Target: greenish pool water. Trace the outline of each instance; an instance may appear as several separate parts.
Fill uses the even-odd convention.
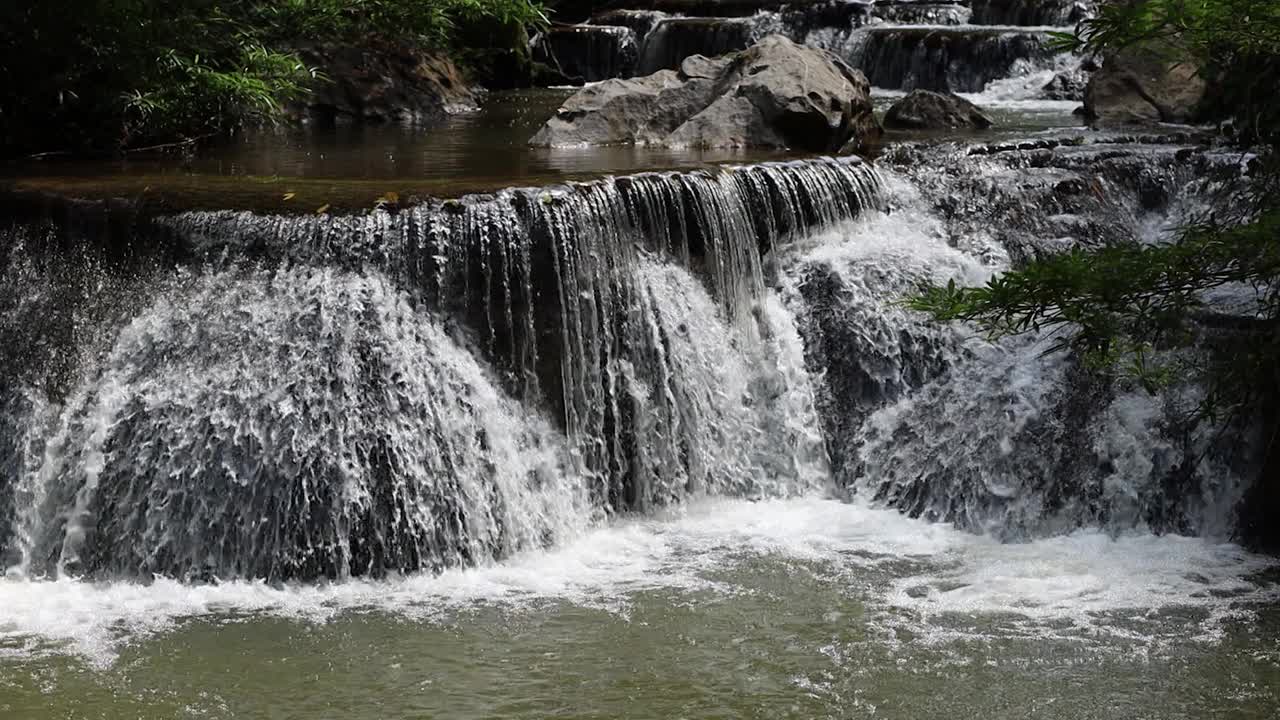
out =
[[[707,500],[662,517],[619,520],[568,544],[483,568],[377,582],[276,588],[246,582],[191,588],[160,579],[151,584],[0,581],[0,718],[1274,718],[1280,706],[1280,590],[1274,560],[1203,540],[1138,534],[1114,538],[1089,532],[1011,546],[875,509],[819,498],[766,501]]]

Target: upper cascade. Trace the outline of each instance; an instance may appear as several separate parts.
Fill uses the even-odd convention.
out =
[[[969,2],[917,2],[901,0],[866,2],[833,0],[813,3],[758,3],[747,8],[738,4],[698,3],[644,4],[633,9],[616,5],[580,24],[552,27],[533,41],[538,57],[557,68],[567,80],[578,82],[647,75],[662,69],[676,69],[685,58],[695,55],[715,57],[743,50],[769,34],[781,34],[796,42],[829,49],[864,71],[876,87],[978,92],[990,81],[1044,62],[1050,57],[1047,29],[1068,29],[1096,11],[1092,0],[973,0]]]
[[[972,14],[972,22],[976,24],[1071,27],[1095,14],[1097,4],[1096,0],[971,0]]]

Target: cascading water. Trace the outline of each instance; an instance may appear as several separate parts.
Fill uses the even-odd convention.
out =
[[[105,358],[68,397],[62,414],[49,434],[40,468],[19,479],[18,571],[25,575],[153,573],[181,577],[337,577],[468,563],[555,540],[583,516],[581,481],[560,441],[543,422],[504,398],[472,357],[380,275],[286,267],[272,272],[230,270],[176,280],[120,332]]]
[[[67,387],[40,392],[42,377],[6,376],[6,426],[33,428],[4,449],[10,565],[19,576],[156,574],[181,578],[341,578],[468,565],[555,542],[611,511],[648,509],[694,494],[787,495],[825,484],[826,461],[796,328],[765,285],[762,255],[804,232],[877,208],[882,199],[876,173],[856,159],[807,161],[690,173],[650,174],[544,190],[520,190],[361,216],[274,218],[242,213],[190,213],[143,222],[122,238],[67,238],[92,253],[146,252],[201,259],[191,270],[154,270],[157,285],[117,308],[115,330],[85,347],[51,336],[80,361]],[[23,282],[15,299],[39,288]]]
[[[906,90],[921,89],[967,93],[982,92],[991,82],[1013,80],[1047,70],[1075,72],[1078,59],[1053,51],[1048,31],[1064,31],[1095,12],[1092,4],[1083,0],[1055,0],[1043,3],[1018,0],[992,0],[971,3],[894,2],[884,3],[836,2],[785,5],[746,16],[692,17],[649,10],[618,9],[600,13],[584,24],[555,28],[534,42],[547,60],[563,69],[569,77],[590,80],[650,74],[659,70],[676,68],[690,55],[716,56],[738,51],[769,34],[783,34],[794,41],[829,50],[863,72],[875,87]],[[1054,73],[1048,73],[1033,90],[1038,91]]]
[[[971,0],[972,20],[975,24],[990,25],[1037,25],[1072,26],[1094,14],[1097,3],[1093,0]]]
[[[923,89],[954,92],[980,92],[991,81],[1009,76],[1017,64],[1047,60],[1051,55],[1045,36],[1039,32],[1022,28],[933,27],[912,25],[908,26],[879,26],[857,31],[857,40],[842,40],[841,44],[850,63],[863,71],[873,86],[904,90]]]
[[[1030,169],[1022,165],[1029,152],[1016,150],[1003,159],[948,158],[945,150],[911,160],[887,179],[890,213],[867,217],[839,231],[842,243],[822,242],[795,258],[787,274],[790,303],[797,311],[812,369],[820,376],[817,395],[837,482],[852,493],[921,517],[1014,541],[1097,526],[1121,533],[1136,527],[1214,536],[1229,534],[1250,451],[1223,443],[1222,426],[1186,423],[1198,396],[1196,387],[1171,387],[1158,395],[1090,373],[1065,351],[1052,351],[1056,337],[1016,338],[994,343],[960,329],[931,325],[896,304],[922,282],[978,284],[1018,258],[1094,242],[1155,242],[1190,213],[1189,204],[1207,208],[1215,196],[1210,165],[1230,170],[1234,158],[1202,155],[1176,162],[1177,147],[1158,147],[1146,155],[1081,147],[1052,150]],[[1018,166],[1015,185],[1005,162]],[[952,194],[930,192],[943,182]],[[954,193],[972,183],[962,201]],[[1082,194],[1077,187],[1105,188]]]
[[[0,192],[0,569],[0,717],[109,717],[634,717],[904,718],[939,717],[1273,717],[1280,704],[1280,564],[1235,545],[1239,503],[1265,444],[1248,425],[1192,422],[1197,386],[1173,383],[1154,394],[1092,368],[1045,336],[991,339],[962,324],[934,324],[902,303],[922,282],[975,284],[1045,254],[1112,243],[1157,243],[1240,187],[1249,159],[1221,154],[1195,130],[1140,134],[1068,128],[1084,75],[1080,59],[1048,51],[1044,26],[1068,26],[1093,9],[1090,0],[771,3],[662,0],[547,31],[541,44],[569,81],[634,74],[643,40],[667,22],[666,58],[730,46],[716,32],[786,33],[864,65],[887,87],[968,87],[998,127],[907,142],[891,132],[875,162],[824,159],[625,176],[330,215],[160,211],[154,199],[99,204]],[[524,179],[550,168],[651,167],[667,150],[614,148],[516,152]],[[495,94],[471,143],[509,140],[488,126],[561,99],[558,91]],[[1208,299],[1207,347],[1254,310],[1252,288],[1228,288]],[[358,175],[387,151],[396,176],[413,143],[353,143]],[[162,182],[204,191],[207,179],[185,167]],[[224,177],[237,198],[255,196],[257,180]],[[357,198],[382,181],[369,176],[341,189]],[[451,117],[440,134],[450,135],[473,121]],[[293,207],[326,183],[303,183]],[[433,156],[408,168],[456,167]],[[734,16],[700,24],[679,14]]]
[[[611,511],[645,511],[697,494],[782,496],[836,485],[906,512],[1007,538],[1036,536],[1090,524],[1225,533],[1239,475],[1203,434],[1180,436],[1172,423],[1179,401],[1096,383],[1062,354],[1042,360],[1038,341],[991,345],[956,328],[929,325],[898,302],[923,280],[977,283],[1021,258],[1079,243],[1114,242],[1149,233],[1214,161],[1195,152],[1158,174],[1182,148],[1156,145],[1148,155],[1112,151],[1101,141],[1088,145],[895,151],[888,180],[859,160],[817,160],[685,173],[655,173],[539,190],[518,190],[350,217],[266,217],[245,213],[190,213],[141,222],[126,233],[128,253],[159,253],[129,282],[109,269],[121,239],[19,225],[7,270],[6,316],[14,332],[32,333],[31,315],[62,304],[79,310],[26,340],[60,362],[15,364],[4,385],[3,501],[7,565],[23,576],[157,574],[178,577],[339,578],[475,564],[570,537]],[[94,269],[70,284],[42,271],[77,246]],[[164,257],[185,258],[192,270],[166,270]]]
[[[592,24],[549,28],[532,40],[535,59],[554,67],[568,79],[586,82],[592,82],[615,77],[629,77],[634,73],[639,53],[638,33],[626,26],[599,25]]]
[[[684,59],[693,55],[714,57],[745,49],[759,38],[753,18],[665,18],[656,22],[651,30],[644,37],[637,69],[637,75],[647,75],[663,69],[676,69]]]

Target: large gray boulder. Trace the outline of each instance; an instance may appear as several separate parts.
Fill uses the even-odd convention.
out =
[[[891,106],[885,117],[885,126],[889,128],[918,130],[925,129],[975,128],[982,129],[989,128],[993,123],[975,104],[954,94],[922,90],[916,90]]]
[[[872,113],[869,84],[863,75],[829,52],[797,44],[780,35],[768,36],[740,53],[715,58],[687,57],[678,71],[664,70],[642,78],[609,80],[583,89],[570,98],[530,141],[534,146],[563,146],[635,144],[706,148],[753,147],[831,151],[852,144],[855,148],[878,137],[880,131]]]
[[[1136,46],[1107,57],[1100,70],[1092,74],[1085,92],[1084,105],[1086,117],[1099,125],[1193,121],[1206,92],[1206,83],[1195,64],[1173,59],[1160,47]]]

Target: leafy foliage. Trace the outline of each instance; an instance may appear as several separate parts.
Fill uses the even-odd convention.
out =
[[[996,276],[985,287],[963,288],[953,284],[929,287],[908,302],[910,306],[946,321],[960,320],[977,322],[995,336],[1057,330],[1059,340],[1051,349],[1073,348],[1098,368],[1118,366],[1153,391],[1172,379],[1173,368],[1154,361],[1154,351],[1196,343],[1200,324],[1206,313],[1205,292],[1231,285],[1252,287],[1260,293],[1259,317],[1274,319],[1280,311],[1280,287],[1273,282],[1280,273],[1280,210],[1270,210],[1253,222],[1226,226],[1208,222],[1184,228],[1177,242],[1155,245],[1118,245],[1095,250],[1078,249],[1039,260],[1020,270]]]
[[[284,102],[302,96],[317,78],[293,50],[314,42],[358,42],[374,37],[424,46],[449,47],[462,23],[526,25],[546,22],[537,0],[8,0],[0,11],[0,139],[6,154],[33,150],[74,150],[126,147],[223,131],[243,123],[275,120]]]

